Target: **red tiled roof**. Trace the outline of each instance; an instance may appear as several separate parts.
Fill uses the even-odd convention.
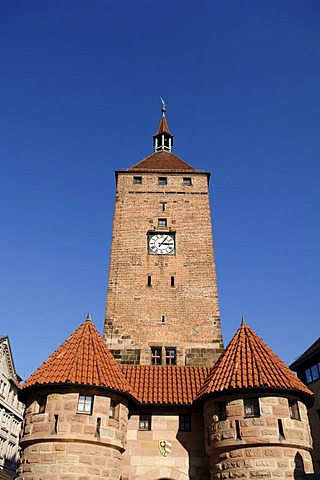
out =
[[[141,403],[148,404],[192,404],[195,399],[200,388],[212,367],[172,366],[158,366],[148,365],[144,366],[140,365],[133,366],[129,365],[122,365],[122,371],[128,381],[134,390],[136,399]]]
[[[243,323],[240,327],[224,352],[214,366],[199,393],[199,397],[207,394],[233,390],[238,389],[247,389],[264,387],[299,391],[303,393],[311,396],[312,393],[262,340],[250,327]]]
[[[162,150],[152,154],[128,169],[128,171],[146,171],[185,172],[197,172],[197,170],[172,153],[167,151]]]
[[[164,117],[162,117],[160,122],[159,127],[154,137],[160,134],[165,133],[170,135],[171,136],[172,136],[169,130],[168,124],[166,118]]]
[[[88,315],[87,320],[26,380],[22,387],[24,389],[35,385],[71,383],[72,384],[80,384],[94,386],[102,386],[113,389],[118,391],[132,393],[132,390],[122,373],[119,365],[116,361],[107,347]]]

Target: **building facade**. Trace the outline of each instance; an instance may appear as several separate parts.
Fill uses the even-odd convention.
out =
[[[198,480],[244,478],[299,478],[312,471],[311,442],[307,411],[313,400],[313,394],[269,348],[244,321],[225,350],[222,342],[208,191],[209,174],[189,165],[171,152],[173,141],[163,110],[159,128],[154,137],[155,153],[126,170],[116,172],[117,184],[104,334],[101,338],[90,317],[40,366],[23,385],[21,397],[26,407],[21,443],[22,451],[18,480],[63,480],[108,478],[114,480]]]
[[[313,456],[314,470],[320,475],[320,338],[318,338],[311,346],[290,365],[290,368],[297,373],[298,377],[314,394],[315,401],[313,406],[308,412],[313,441]]]
[[[11,477],[16,477],[17,462],[20,454],[19,437],[23,415],[24,405],[18,399],[19,384],[22,379],[16,374],[8,336],[0,336],[0,469],[6,474]]]

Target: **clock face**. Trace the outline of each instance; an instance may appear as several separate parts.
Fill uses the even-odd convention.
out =
[[[169,234],[154,234],[149,236],[149,253],[158,254],[160,255],[173,254],[174,252],[175,245],[174,236]]]

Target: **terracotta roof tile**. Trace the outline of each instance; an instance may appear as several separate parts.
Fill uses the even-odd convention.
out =
[[[244,324],[238,330],[226,349],[212,369],[209,375],[200,391],[198,398],[206,394],[238,389],[245,389],[266,387],[271,388],[295,390],[311,396],[313,394],[272,351],[252,329]]]
[[[143,171],[176,172],[197,172],[197,170],[172,153],[167,151],[162,150],[152,154],[128,169],[128,171]]]
[[[89,317],[25,382],[22,387],[24,389],[35,385],[68,383],[95,386],[102,386],[113,389],[118,391],[132,393],[132,390],[122,373],[120,367],[108,349],[104,340],[103,340]]]
[[[160,122],[159,127],[154,137],[160,134],[165,133],[170,135],[171,136],[172,136],[169,130],[168,124],[166,118],[164,117],[162,117]]]
[[[195,399],[200,388],[210,371],[211,367],[172,366],[166,366],[138,365],[134,366],[128,365],[122,365],[122,371],[135,392],[135,396],[140,403],[151,404],[192,404]]]

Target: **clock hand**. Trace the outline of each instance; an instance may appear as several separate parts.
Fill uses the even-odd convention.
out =
[[[167,235],[159,245],[159,247],[163,245],[164,243],[168,238],[168,237]]]

